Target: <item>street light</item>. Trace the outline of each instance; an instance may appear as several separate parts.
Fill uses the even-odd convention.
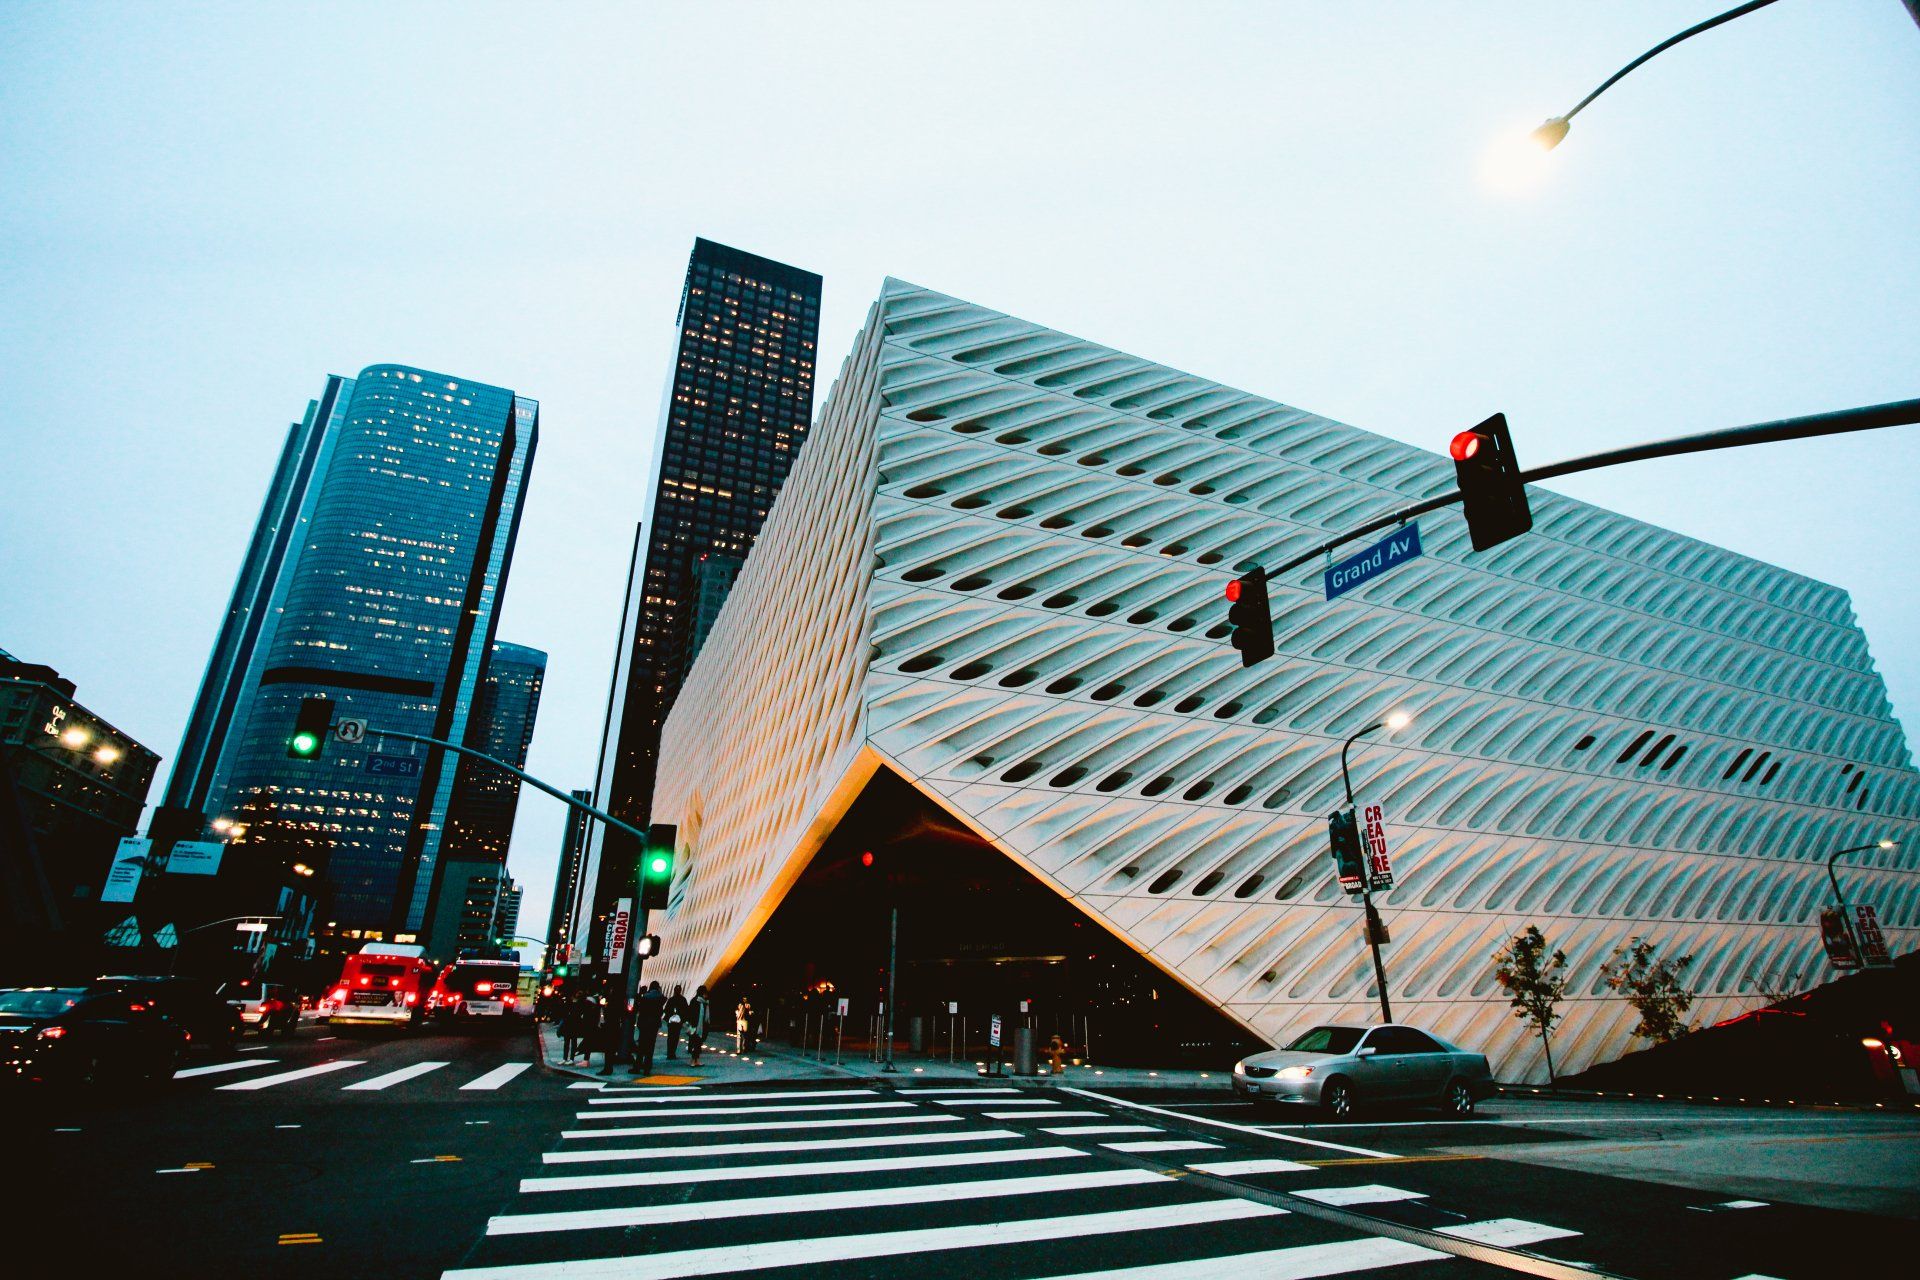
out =
[[[1734,8],[1693,26],[1656,45],[1616,72],[1564,114],[1550,118],[1532,132],[1531,141],[1543,150],[1552,150],[1567,136],[1572,118],[1614,84],[1638,67],[1663,51],[1693,36],[1770,4],[1775,0],[1750,0]]]
[[[1839,887],[1835,867],[1837,860],[1842,857],[1857,853],[1875,849],[1890,850],[1898,847],[1898,842],[1889,838],[1882,838],[1873,842],[1836,851],[1828,856],[1827,863],[1830,883],[1836,903],[1844,914],[1848,905]]]
[[[1370,868],[1363,864],[1360,883],[1367,937],[1375,973],[1383,1021],[1389,1023],[1393,1021],[1379,938],[1379,917],[1371,899]],[[1380,729],[1397,732],[1411,724],[1412,716],[1403,710],[1397,710],[1347,737],[1343,743],[1340,757],[1344,791],[1349,814],[1354,805],[1349,766],[1349,752],[1353,742]]]

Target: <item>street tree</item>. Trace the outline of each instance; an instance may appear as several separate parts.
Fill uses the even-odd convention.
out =
[[[1602,966],[1601,975],[1609,988],[1622,993],[1641,1018],[1633,1034],[1660,1044],[1677,1039],[1690,1028],[1686,1016],[1695,994],[1683,981],[1683,974],[1694,962],[1691,955],[1670,959],[1657,956],[1655,944],[1634,936]]]
[[[1561,1016],[1556,1008],[1564,999],[1567,963],[1565,953],[1556,949],[1549,952],[1547,940],[1536,925],[1529,925],[1524,932],[1515,935],[1494,954],[1495,977],[1514,1009],[1514,1016],[1527,1021],[1538,1031],[1545,1052],[1550,1088],[1556,1084],[1556,1075],[1551,1051],[1550,1032]]]

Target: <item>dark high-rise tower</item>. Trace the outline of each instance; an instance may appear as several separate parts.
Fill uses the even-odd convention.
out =
[[[548,941],[547,963],[551,965],[564,958],[559,949],[568,943],[573,936],[582,870],[587,848],[588,818],[580,809],[569,807],[554,885],[549,920],[545,937]],[[589,789],[575,789],[570,793],[578,802],[592,804],[593,794]]]
[[[650,803],[660,728],[679,688],[682,667],[676,647],[688,636],[694,568],[703,554],[745,559],[807,433],[811,415],[821,276],[699,238],[691,255],[680,304],[675,361],[656,454],[650,512],[636,540],[595,793],[602,807],[623,820],[644,825]],[[615,886],[632,878],[633,842],[593,824],[575,931],[590,930],[595,909],[617,895]]]
[[[470,719],[466,746],[518,767],[524,767],[534,729],[547,660],[544,651],[499,641],[492,646],[491,658]],[[505,864],[521,787],[519,779],[475,760],[461,763],[447,814],[443,855],[471,859],[488,857]]]
[[[537,435],[538,404],[510,391],[405,366],[375,364],[353,380],[335,378],[289,437],[197,701],[166,798],[184,812],[229,821],[247,841],[299,842],[332,891],[329,921],[350,938],[421,929],[457,772],[441,753],[372,738],[356,745],[329,740],[316,760],[289,759],[284,746],[303,696],[327,695],[337,718],[365,718],[371,725],[463,742],[485,673]]]

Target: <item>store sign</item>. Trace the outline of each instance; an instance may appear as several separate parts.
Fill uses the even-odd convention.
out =
[[[1378,892],[1390,888],[1394,883],[1387,842],[1384,831],[1384,817],[1382,805],[1370,804],[1363,808],[1362,842],[1366,858],[1370,891]]]

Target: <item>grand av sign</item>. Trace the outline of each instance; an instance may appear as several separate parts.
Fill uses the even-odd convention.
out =
[[[1404,562],[1423,555],[1418,526],[1416,522],[1396,530],[1380,541],[1336,563],[1325,570],[1325,591],[1327,600],[1331,600],[1360,586]]]

